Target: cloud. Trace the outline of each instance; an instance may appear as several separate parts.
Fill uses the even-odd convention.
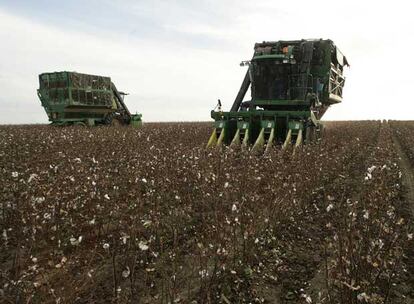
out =
[[[0,56],[9,59],[1,63],[0,78],[0,87],[4,88],[0,100],[3,110],[0,114],[0,120],[4,123],[44,122],[46,117],[35,94],[38,84],[37,74],[48,71],[66,70],[111,76],[116,85],[121,89],[131,93],[127,101],[131,111],[142,112],[146,120],[209,120],[209,109],[215,105],[217,94],[216,90],[227,81],[226,72],[221,71],[223,60],[230,62],[223,64],[225,69],[229,70],[229,66],[238,68],[235,60],[228,55],[208,50],[194,49],[166,44],[143,41],[138,39],[130,40],[124,37],[119,39],[106,39],[88,34],[47,26],[0,11],[2,26],[0,33],[0,40],[9,42],[0,49]],[[234,73],[235,84],[242,77]],[[16,115],[16,109],[21,109],[25,115]],[[29,121],[27,113],[33,113]]]

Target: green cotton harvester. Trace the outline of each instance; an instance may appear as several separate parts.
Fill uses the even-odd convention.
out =
[[[253,58],[249,61],[241,62],[242,66],[248,65],[248,69],[240,89],[230,111],[226,112],[222,111],[220,99],[217,108],[211,112],[211,116],[214,120],[214,130],[209,139],[208,147],[218,147],[224,144],[234,148],[240,146],[245,149],[250,146],[252,151],[257,153],[266,152],[274,145],[281,144],[283,149],[292,144],[297,147],[303,143],[310,142],[320,136],[322,126],[320,120],[328,108],[332,105],[342,101],[342,92],[345,81],[343,70],[348,64],[347,60],[331,40],[321,40],[304,40],[265,42],[255,44]],[[251,92],[251,100],[242,101],[250,86]]]
[[[138,127],[142,125],[141,114],[131,114],[124,101],[125,93],[118,91],[109,77],[98,76],[65,71],[61,72],[44,73],[39,75],[39,83],[38,96],[49,118],[53,125],[86,125],[90,126],[97,125],[130,125]]]

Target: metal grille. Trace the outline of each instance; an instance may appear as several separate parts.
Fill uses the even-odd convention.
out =
[[[332,64],[331,65],[330,75],[329,88],[329,93],[332,94],[342,97],[342,90],[345,82],[345,78],[343,77],[341,72]]]

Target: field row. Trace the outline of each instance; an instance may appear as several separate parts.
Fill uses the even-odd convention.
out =
[[[109,301],[124,303],[139,300],[144,303],[172,303],[302,303],[374,303],[402,303],[402,298],[410,296],[409,259],[404,258],[411,243],[410,221],[401,184],[401,169],[393,140],[396,136],[413,161],[414,154],[408,140],[412,140],[414,124],[398,125],[373,122],[328,122],[322,142],[306,145],[294,154],[276,149],[264,158],[239,151],[204,149],[210,130],[209,124],[151,124],[139,130],[127,128],[96,128],[4,127],[0,128],[0,138],[1,228],[3,241],[0,254],[2,290],[7,300],[13,302],[17,299],[39,303],[103,303]]]

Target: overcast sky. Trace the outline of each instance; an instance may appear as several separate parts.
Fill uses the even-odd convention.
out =
[[[304,1],[183,0],[179,1],[99,0],[50,1],[44,0],[0,0],[0,124],[17,123],[43,123],[48,121],[35,92],[38,87],[38,73],[64,70],[110,76],[118,88],[129,93],[126,100],[131,112],[141,112],[145,121],[181,121],[210,120],[210,112],[220,97],[226,110],[230,108],[244,76],[245,68],[239,66],[240,61],[251,58],[255,41],[312,38],[331,38],[347,57],[352,67],[346,71],[346,83],[343,103],[332,107],[323,118],[331,120],[356,119],[413,119],[414,99],[412,95],[414,64],[412,54],[414,47],[414,25],[410,1],[324,1],[320,0]]]

